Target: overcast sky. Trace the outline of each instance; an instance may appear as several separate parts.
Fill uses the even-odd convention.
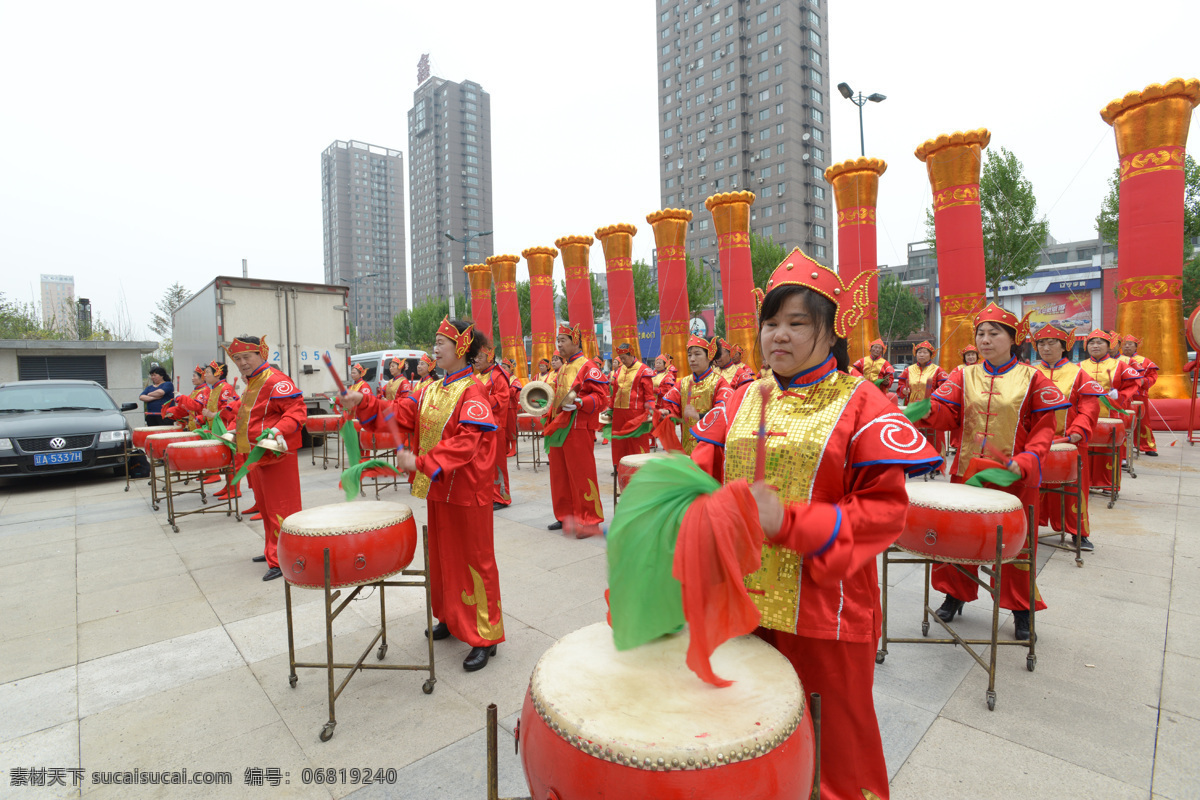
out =
[[[237,275],[246,257],[253,277],[322,281],[320,152],[336,139],[355,139],[403,150],[407,166],[407,120],[420,54],[429,52],[434,74],[452,80],[475,79],[491,94],[495,252],[513,252],[621,221],[638,225],[634,257],[649,258],[654,240],[644,215],[658,208],[657,0],[488,2],[174,3],[0,1],[0,291],[12,300],[38,299],[40,273],[73,274],[77,295],[91,298],[96,316],[111,319],[124,301],[141,336],[156,301],[174,280],[195,291],[218,274]],[[1094,237],[1094,219],[1116,161],[1114,136],[1097,112],[1109,101],[1155,82],[1200,76],[1196,45],[1200,4],[1195,1],[972,3],[828,0],[831,81],[889,98],[865,108],[867,154],[887,160],[879,201],[879,260],[903,264],[908,242],[920,239],[931,196],[923,165],[911,154],[918,144],[941,133],[987,126],[994,148],[1008,147],[1023,161],[1053,236],[1062,241]],[[859,155],[857,108],[834,94],[831,156],[837,162]],[[604,270],[601,249],[592,248],[592,270]]]

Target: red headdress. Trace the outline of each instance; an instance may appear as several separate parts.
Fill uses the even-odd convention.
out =
[[[1111,334],[1101,329],[1097,328],[1089,333],[1086,338],[1087,340],[1096,339],[1100,339],[1111,345]]]
[[[360,377],[365,374],[367,370],[363,367],[361,363],[354,363],[351,368],[355,371],[358,372]]]
[[[1121,343],[1131,342],[1139,345],[1142,343],[1142,339],[1133,334],[1127,334],[1121,338]]]
[[[197,364],[195,367],[194,371],[196,374],[203,375],[204,371],[204,366]]]
[[[881,338],[877,338],[868,344],[868,348],[878,345],[886,350],[886,344]]]
[[[551,365],[550,359],[546,358],[541,358],[538,362],[539,365],[544,364],[548,367]]]
[[[1014,332],[1014,342],[1019,345],[1029,336],[1029,315],[1020,320],[1011,312],[992,302],[976,315],[973,326],[976,330],[983,322],[990,322],[1001,325],[1010,329]]]
[[[234,339],[229,346],[224,348],[231,357],[240,353],[256,352],[262,357],[264,361],[268,360],[269,350],[265,334],[259,338],[259,343],[255,344]]]
[[[932,353],[936,353],[937,349],[932,343],[927,340],[924,340],[914,345],[913,350],[915,356],[915,351],[922,348],[927,349]]]
[[[474,325],[469,323],[465,329],[461,332],[445,317],[439,326],[437,333],[455,342],[455,353],[460,359],[466,354],[471,344]]]
[[[973,344],[969,344],[959,350],[960,355],[964,355],[969,352],[979,353],[978,348]]]
[[[220,362],[214,359],[206,366],[213,371],[215,376],[219,378],[224,378],[227,373],[227,367],[225,363]]]
[[[622,342],[616,346],[614,351],[616,355],[632,354],[634,352],[631,344],[627,342]]]
[[[569,336],[577,347],[581,346],[582,336],[581,326],[577,324],[573,326],[567,325],[558,325],[556,336]]]
[[[428,354],[421,354],[420,360],[426,363],[431,368],[436,365],[436,361],[433,357]]]
[[[1051,323],[1047,323],[1035,332],[1032,337],[1035,342],[1045,339],[1053,339],[1062,342],[1065,348],[1070,343],[1074,343],[1074,327],[1068,328],[1063,328]]]
[[[710,341],[694,334],[689,337],[687,344],[687,348],[697,347],[705,349],[709,361],[715,360],[719,347],[719,340],[716,336]]]
[[[768,293],[781,285],[798,285],[819,293],[835,304],[834,334],[841,339],[847,337],[852,329],[862,318],[869,302],[868,285],[871,278],[877,274],[877,270],[863,270],[848,283],[843,282],[836,272],[816,262],[797,247],[788,256],[775,270],[766,285]]]

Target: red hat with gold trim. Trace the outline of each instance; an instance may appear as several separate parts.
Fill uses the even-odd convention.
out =
[[[439,326],[437,334],[454,341],[456,355],[460,358],[466,354],[470,346],[474,329],[473,323],[468,323],[464,330],[460,331],[445,317]]]
[[[622,342],[615,347],[614,351],[616,355],[633,355],[633,346],[628,342]]]
[[[935,353],[937,349],[932,343],[927,340],[925,340],[915,344],[913,348],[914,355],[918,349],[928,349],[931,353]]]
[[[978,348],[973,344],[968,344],[959,350],[959,355],[964,355],[969,352],[979,353]]]
[[[1093,330],[1087,335],[1086,340],[1089,341],[1093,339],[1100,339],[1111,345],[1112,341],[1112,335],[1108,332],[1098,328]]]
[[[1120,341],[1123,343],[1131,342],[1139,345],[1142,343],[1142,339],[1133,334],[1127,334],[1122,337]]]
[[[849,283],[845,283],[836,272],[820,264],[796,247],[776,269],[766,284],[767,292],[784,285],[796,285],[815,291],[828,299],[836,305],[834,332],[837,337],[844,339],[864,315],[869,301],[868,287],[870,279],[877,274],[877,270],[864,270],[854,277]]]
[[[367,371],[365,367],[360,363],[355,363],[350,367],[353,371],[357,372],[360,378],[365,375]]]
[[[710,362],[716,358],[719,346],[719,339],[715,336],[711,342],[699,336],[693,334],[689,338],[686,345],[687,349],[695,347],[702,348],[707,352],[707,356]]]
[[[996,302],[991,302],[975,316],[973,326],[976,330],[982,323],[989,322],[1001,325],[1013,331],[1015,343],[1019,345],[1025,341],[1029,333],[1029,314],[1019,321],[1016,315],[1000,306]]]
[[[550,359],[546,358],[541,358],[538,362],[539,365],[544,364],[548,367],[550,366]]]
[[[210,361],[206,367],[212,370],[215,376],[222,378],[227,374],[227,366],[224,362],[220,362],[214,359],[215,360]]]
[[[581,346],[582,334],[581,326],[577,324],[573,326],[560,324],[557,329],[556,336],[569,336],[576,346]]]
[[[194,373],[202,376],[205,368],[204,365],[197,364],[194,369]]]
[[[420,361],[424,362],[430,367],[434,367],[436,364],[436,360],[430,355],[426,353],[423,353],[420,358]]]
[[[228,347],[224,347],[225,351],[231,356],[242,353],[256,352],[262,357],[264,361],[268,360],[269,352],[270,353],[265,334],[259,338],[259,343],[256,344],[240,340],[235,338]]]
[[[1039,329],[1032,337],[1035,342],[1045,339],[1052,339],[1057,340],[1063,343],[1064,347],[1074,342],[1074,327],[1068,328],[1063,328],[1052,323],[1048,323]]]
[[[886,344],[880,337],[868,343],[868,348],[878,345],[886,350]]]

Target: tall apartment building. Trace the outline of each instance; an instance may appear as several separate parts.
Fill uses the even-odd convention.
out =
[[[74,278],[70,275],[62,275],[40,274],[41,309],[44,327],[72,334],[76,329],[76,307],[74,293]]]
[[[429,75],[427,58],[423,58],[418,73],[419,84],[408,117],[410,165],[410,215],[412,250],[412,287],[415,306],[432,297],[448,297],[452,276],[454,294],[466,293],[468,285],[462,267],[469,263],[479,263],[492,253],[492,186],[489,94],[473,81],[457,83]],[[459,241],[447,239],[448,233]]]
[[[362,337],[386,336],[390,342],[393,317],[397,311],[407,308],[405,226],[403,203],[404,169],[401,151],[353,140],[333,142],[321,156],[324,260],[325,283],[350,285],[351,320]]]
[[[690,208],[694,216],[686,246],[691,256],[716,260],[717,242],[704,202],[710,194],[748,189],[758,195],[752,210],[751,230],[789,248],[798,245],[817,261],[832,266],[833,240],[836,229],[832,192],[823,177],[831,149],[829,95],[836,90],[830,79],[827,0],[657,0],[658,87],[661,162],[660,193],[663,207]]]

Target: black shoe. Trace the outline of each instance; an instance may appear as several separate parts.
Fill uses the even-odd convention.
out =
[[[497,646],[493,645],[489,647],[473,647],[463,663],[464,671],[477,671],[484,668],[487,664],[490,656],[495,656],[497,651]]]
[[[1083,536],[1079,544],[1079,549],[1082,551],[1090,552],[1094,551],[1094,547],[1088,536]],[[1073,537],[1073,539],[1078,539],[1081,537]]]
[[[547,526],[547,529],[552,531],[557,530],[561,530],[564,524],[560,521],[557,521]]]
[[[962,616],[965,602],[957,599],[946,593],[944,602],[935,613],[939,619],[947,623],[951,621],[956,613]]]
[[[1151,457],[1157,457],[1160,455],[1155,451],[1145,451],[1144,450],[1143,455]]]
[[[1028,610],[1014,610],[1013,615],[1015,630],[1015,639],[1022,641],[1030,640],[1030,615]]]
[[[252,562],[257,563],[262,563],[266,561],[266,555],[257,555],[252,558]]]
[[[264,575],[262,579],[264,581],[269,581],[282,577],[282,570],[278,567],[271,567]]]
[[[432,638],[435,640],[443,640],[450,637],[451,634],[445,622],[440,622],[434,626]],[[427,628],[425,634],[428,638],[429,632]]]
[[[508,506],[504,504],[494,500],[493,505],[493,512],[495,512],[507,508]]]

